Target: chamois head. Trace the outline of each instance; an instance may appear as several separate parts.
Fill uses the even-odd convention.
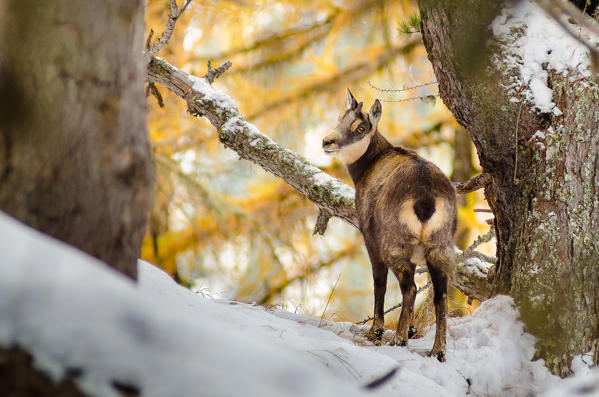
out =
[[[367,114],[362,112],[363,102],[358,103],[348,88],[347,91],[347,108],[339,118],[339,122],[334,131],[325,137],[322,144],[325,153],[339,156],[346,164],[350,164],[358,160],[367,150],[371,140],[377,130],[377,125],[381,117],[382,111],[382,107],[380,102],[377,98]]]

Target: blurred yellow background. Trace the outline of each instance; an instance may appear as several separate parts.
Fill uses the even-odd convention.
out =
[[[417,7],[412,1],[369,1],[349,0],[327,1],[193,1],[183,14],[167,47],[158,54],[174,65],[199,77],[205,73],[208,59],[216,66],[228,59],[234,65],[212,85],[233,98],[243,115],[263,132],[287,148],[302,154],[320,168],[352,185],[343,164],[321,153],[321,138],[333,127],[345,105],[345,88],[349,86],[367,110],[376,98],[383,100],[383,116],[378,128],[390,141],[416,150],[435,163],[455,181],[464,181],[479,172],[472,143],[438,97],[434,75],[416,27]],[[205,294],[284,307],[320,317],[331,295],[324,319],[358,321],[371,315],[373,302],[370,264],[358,230],[334,217],[324,237],[311,235],[318,209],[285,183],[222,146],[212,125],[187,113],[185,102],[159,86],[165,106],[160,108],[155,97],[148,97],[148,121],[157,177],[155,196],[141,257],[162,267],[181,283],[192,287]],[[490,227],[484,222],[491,214],[474,213],[473,208],[488,208],[480,191],[460,197],[459,226],[455,244],[462,249]],[[168,0],[150,0],[146,12],[147,29],[153,28],[159,35],[164,28],[168,13]],[[396,278],[390,276],[385,307],[393,306],[401,296]],[[455,315],[469,311],[464,296],[454,291],[449,303]],[[494,240],[480,250],[493,255]],[[397,320],[397,314],[387,316],[389,326]],[[419,283],[424,284],[428,274],[422,274]]]

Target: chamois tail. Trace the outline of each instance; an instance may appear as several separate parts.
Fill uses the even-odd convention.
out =
[[[414,207],[414,212],[420,222],[425,222],[431,218],[435,211],[435,200],[431,196],[427,196],[419,199],[414,203],[413,209]]]

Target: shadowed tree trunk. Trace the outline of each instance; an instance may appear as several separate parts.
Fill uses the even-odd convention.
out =
[[[598,164],[599,140],[599,88],[593,80],[571,71],[565,75],[549,73],[548,85],[552,91],[554,101],[563,114],[559,115],[538,112],[530,102],[511,102],[507,88],[514,71],[507,68],[499,72],[492,62],[492,55],[503,60],[510,46],[487,45],[487,40],[492,39],[488,27],[500,10],[501,3],[482,0],[419,0],[424,43],[437,78],[442,99],[458,120],[468,131],[476,147],[483,170],[491,176],[492,181],[485,186],[485,194],[495,216],[498,262],[495,281],[495,292],[509,294],[514,297],[528,331],[537,337],[537,356],[544,358],[548,367],[555,373],[562,375],[568,374],[572,356],[589,351],[598,336],[599,310],[599,224],[598,198],[599,180]],[[529,87],[519,87],[520,92]]]
[[[137,277],[137,263],[152,191],[152,169],[145,122],[146,112],[143,90],[145,65],[142,55],[143,43],[143,3],[139,0],[109,0],[100,2],[56,0],[52,1],[7,0],[0,2],[0,209],[31,226],[68,243],[98,258],[132,278]],[[30,354],[16,346],[0,347],[0,396],[83,396],[73,381],[78,375],[76,370],[57,383],[34,367]]]
[[[467,131],[462,128],[457,128],[455,132],[453,147],[453,170],[449,180],[456,182],[467,182],[474,174],[476,170],[472,161],[472,145],[470,137]],[[462,250],[466,249],[468,245],[470,234],[470,229],[458,223],[458,227],[455,238],[455,245]],[[457,195],[457,202],[459,208],[466,204],[466,197],[463,195]]]
[[[151,198],[152,169],[145,122],[146,108],[143,90],[145,67],[142,55],[144,38],[143,3],[139,0],[114,0],[99,2],[58,0],[49,2],[8,0],[0,4],[0,209],[31,226],[83,250],[131,277],[136,278],[138,257]]]

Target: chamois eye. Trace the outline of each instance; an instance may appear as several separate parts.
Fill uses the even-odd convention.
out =
[[[357,132],[361,134],[365,132],[365,128],[363,126],[359,126],[357,129]]]

